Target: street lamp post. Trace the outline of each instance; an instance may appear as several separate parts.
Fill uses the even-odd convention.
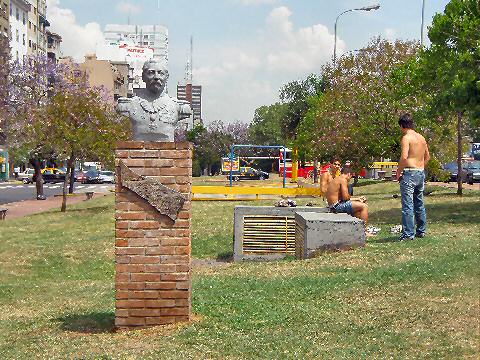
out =
[[[377,10],[381,7],[379,6],[381,5],[378,4],[374,5],[358,8],[351,9],[344,11],[338,15],[335,21],[334,30],[334,47],[333,64],[334,69],[336,65],[336,54],[337,34],[337,23],[340,16],[346,13],[354,11],[366,11]]]
[[[422,3],[422,10],[421,27],[421,47],[423,47],[424,37],[424,22],[425,4],[425,0],[423,0]]]

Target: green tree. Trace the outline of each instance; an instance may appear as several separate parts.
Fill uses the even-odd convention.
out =
[[[276,103],[272,105],[260,107],[255,110],[254,117],[249,128],[249,136],[252,143],[259,145],[285,145],[285,140],[283,136],[282,127],[283,120],[286,116],[287,106],[286,104]]]
[[[462,130],[466,127],[467,133],[474,136],[480,125],[480,3],[476,0],[451,0],[445,7],[444,13],[435,15],[428,34],[431,44],[429,48],[424,50],[418,60],[418,77],[423,91],[431,94],[431,108],[433,113],[448,119],[449,115],[454,114],[456,118],[457,144],[457,159],[459,174],[461,167],[462,145]],[[462,195],[462,179],[458,177],[457,194]]]
[[[284,117],[282,123],[282,131],[285,138],[290,139],[294,139],[297,127],[302,120],[309,109],[309,101],[310,97],[319,95],[324,92],[327,84],[325,78],[317,76],[316,74],[310,74],[306,79],[293,81],[286,84],[280,89],[280,99],[286,106]]]
[[[356,169],[367,166],[375,158],[397,156],[400,136],[397,121],[399,111],[418,107],[419,99],[412,96],[398,96],[397,89],[400,85],[398,77],[393,76],[397,67],[408,62],[416,54],[417,46],[414,42],[397,41],[393,43],[377,38],[356,54],[351,53],[342,57],[334,69],[329,63],[322,69],[324,76],[331,85],[320,95],[310,100],[310,108],[298,129],[297,145],[309,160],[317,158],[324,162],[334,157],[352,161]]]

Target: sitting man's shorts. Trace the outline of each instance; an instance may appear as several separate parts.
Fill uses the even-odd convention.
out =
[[[346,213],[353,216],[354,213],[353,210],[352,202],[349,200],[348,201],[344,201],[338,202],[330,207],[331,212],[336,213]]]

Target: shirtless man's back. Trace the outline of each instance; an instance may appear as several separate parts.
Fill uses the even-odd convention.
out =
[[[403,135],[401,142],[401,155],[397,171],[397,178],[400,182],[400,187],[402,198],[402,234],[399,240],[413,239],[415,236],[420,237],[424,237],[426,232],[426,214],[423,199],[423,193],[425,177],[424,169],[430,158],[428,147],[425,138],[414,130],[414,121],[410,114],[405,114],[400,117],[399,122]],[[415,223],[416,221],[417,227],[415,232]]]
[[[424,169],[426,164],[430,158],[428,146],[424,137],[412,129],[407,129],[404,134],[401,141],[402,152],[397,172],[397,180],[401,175],[402,171],[406,168]]]

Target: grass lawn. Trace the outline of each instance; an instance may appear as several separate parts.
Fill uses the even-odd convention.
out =
[[[455,189],[438,188],[426,199],[429,224],[429,237],[412,242],[394,243],[388,228],[400,222],[400,200],[391,196],[399,191],[396,183],[362,184],[355,190],[357,195],[366,195],[369,200],[372,225],[383,228],[378,236],[368,241],[367,247],[353,251],[327,254],[307,261],[286,260],[277,262],[228,264],[196,267],[193,272],[193,322],[126,333],[112,333],[114,313],[114,243],[113,197],[109,196],[71,206],[65,215],[56,211],[0,223],[0,359],[248,359],[363,359],[464,358],[479,359],[480,287],[479,254],[480,224],[480,191],[469,191],[461,198],[454,195]],[[225,257],[232,252],[233,209],[237,202],[193,202],[193,256],[199,258]],[[300,204],[313,200],[299,199]]]

